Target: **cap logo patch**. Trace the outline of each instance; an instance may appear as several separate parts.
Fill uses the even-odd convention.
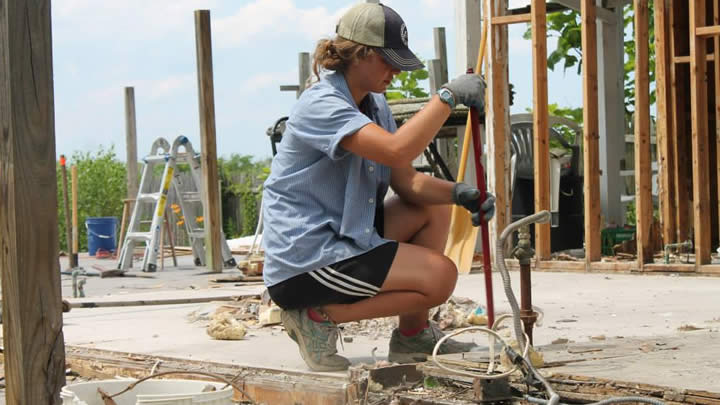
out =
[[[401,38],[403,43],[407,48],[408,44],[408,31],[406,25],[403,23],[401,26],[400,33],[401,31]]]

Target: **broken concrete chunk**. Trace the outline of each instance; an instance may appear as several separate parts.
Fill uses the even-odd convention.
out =
[[[219,340],[239,340],[243,339],[247,332],[247,329],[243,323],[235,318],[232,312],[226,312],[214,313],[206,330],[207,334],[212,337]]]
[[[274,304],[268,307],[266,306],[262,306],[259,313],[259,322],[260,326],[266,326],[279,324],[281,321],[281,317],[282,309]]]

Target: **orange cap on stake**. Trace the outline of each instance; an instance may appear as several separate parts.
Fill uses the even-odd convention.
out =
[[[61,166],[65,166],[66,164],[66,159],[64,155],[60,155],[60,164]]]

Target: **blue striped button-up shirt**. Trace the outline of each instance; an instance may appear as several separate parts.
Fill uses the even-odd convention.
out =
[[[277,153],[272,162],[271,173],[264,186],[263,197],[263,246],[265,251],[264,280],[268,287],[293,277],[366,252],[388,241],[380,237],[374,227],[376,204],[382,204],[390,182],[390,168],[344,150],[339,144],[344,138],[355,133],[367,124],[374,122],[393,134],[397,128],[384,95],[369,93],[369,117],[360,111],[352,97],[344,77],[341,73],[329,73],[318,83],[304,92],[292,110]]]

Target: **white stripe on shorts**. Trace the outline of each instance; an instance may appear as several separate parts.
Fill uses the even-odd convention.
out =
[[[347,275],[339,272],[333,269],[329,266],[323,267],[323,269],[336,276],[343,278],[348,281],[355,284],[360,287],[366,287],[376,293],[380,291],[380,288],[374,285],[357,279]]]
[[[327,272],[328,267],[320,269],[311,272],[318,276],[323,278],[329,283],[334,286],[345,289],[358,292],[360,293],[369,294],[369,296],[373,296],[377,294],[377,291],[360,287],[344,281],[337,277],[335,277]],[[359,281],[351,277],[349,278],[354,281]]]
[[[374,296],[376,294],[362,293],[354,292],[332,284],[321,277],[314,271],[307,273],[317,281],[329,288],[347,295],[357,296],[370,297]]]

